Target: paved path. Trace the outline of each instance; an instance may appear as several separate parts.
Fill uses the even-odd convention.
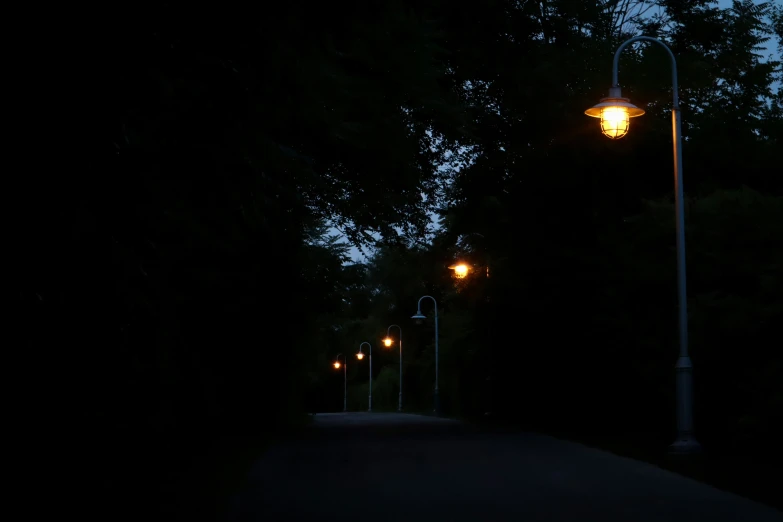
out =
[[[541,435],[529,434],[489,433],[455,421],[403,414],[349,413],[316,415],[313,426],[301,437],[271,450],[254,466],[247,489],[236,498],[230,522],[292,521],[391,522],[489,522],[500,521],[531,522],[545,521],[560,522],[783,522],[781,512],[644,463]]]

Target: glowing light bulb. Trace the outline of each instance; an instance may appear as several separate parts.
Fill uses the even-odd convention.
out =
[[[627,134],[629,129],[630,118],[642,116],[646,111],[630,103],[630,100],[621,96],[621,92],[619,87],[612,87],[610,90],[610,96],[606,98],[601,99],[600,103],[586,110],[585,115],[600,119],[600,126],[603,134],[611,139],[617,139],[621,138]]]
[[[457,278],[461,279],[466,277],[470,271],[470,267],[463,263],[458,263],[460,264],[450,266],[449,269],[454,270],[454,274]]]
[[[391,346],[393,341],[389,338],[385,338],[383,341],[383,342],[386,347],[390,347]]]
[[[602,133],[611,139],[617,139],[621,138],[627,134],[629,129],[630,119],[628,108],[617,106],[610,106],[601,109],[600,121]]]

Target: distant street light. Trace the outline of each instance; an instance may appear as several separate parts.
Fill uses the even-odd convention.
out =
[[[468,276],[470,272],[474,270],[473,268],[465,263],[457,263],[459,264],[452,265],[448,267],[450,270],[454,270],[454,276],[458,279],[463,279]],[[489,263],[485,267],[486,277],[489,277]]]
[[[343,355],[344,362],[342,365],[344,372],[344,403],[343,412],[347,412],[347,361],[345,357],[342,353],[339,353],[336,357],[336,359],[333,365],[335,369],[339,369],[341,366],[339,359],[340,355]]]
[[[426,318],[421,311],[421,302],[426,298],[430,299],[434,302],[435,320],[435,376],[434,399],[434,412],[436,416],[440,416],[439,385],[439,343],[438,320],[437,302],[432,296],[423,296],[418,301],[416,314],[412,317],[416,322],[418,324],[422,324]]]
[[[677,438],[670,448],[671,453],[685,454],[700,451],[700,446],[693,435],[693,392],[692,365],[688,348],[688,318],[687,309],[684,204],[682,168],[681,117],[678,93],[678,79],[676,59],[670,48],[660,40],[645,36],[639,36],[627,40],[619,46],[614,56],[612,74],[612,85],[609,91],[609,97],[602,99],[600,103],[584,112],[589,116],[601,118],[601,127],[603,134],[613,139],[622,138],[628,131],[630,118],[644,115],[643,110],[631,104],[629,99],[622,97],[618,81],[618,71],[619,57],[623,49],[636,41],[649,41],[662,46],[667,52],[671,60],[673,101],[672,108],[672,120],[675,198],[676,241],[678,286],[679,324],[679,357],[676,365],[677,421]]]
[[[399,383],[398,406],[398,412],[402,412],[402,343],[402,332],[401,327],[395,324],[396,325],[390,325],[387,329],[387,337],[383,340],[385,347],[391,347],[393,341],[390,336],[390,329],[393,327],[397,327],[399,331]]]
[[[448,267],[449,269],[454,270],[454,275],[459,279],[464,279],[468,274],[471,268],[467,264],[463,263],[458,264],[454,265]]]
[[[487,353],[485,357],[487,361],[487,375],[485,382],[487,396],[486,401],[487,410],[484,415],[489,415],[492,408],[492,392],[493,384],[492,375],[493,371],[492,366],[493,357],[492,330],[492,319],[494,314],[490,312],[487,325]],[[457,242],[457,246],[464,250],[475,251],[465,240],[472,237],[479,237],[483,240],[485,257],[484,270],[487,279],[490,277],[490,257],[487,251],[486,238],[484,234],[476,232],[471,232],[461,236]],[[456,279],[464,279],[456,272],[456,268],[466,263],[460,262],[449,267],[449,269],[454,269]],[[491,302],[490,295],[491,290],[487,287],[485,300],[488,304]],[[472,267],[468,265],[468,272],[472,271],[482,265],[476,265]]]
[[[368,412],[372,412],[372,345],[368,342],[361,342],[359,349],[359,353],[356,354],[358,360],[362,360],[364,356],[361,350],[363,345],[368,345],[369,349],[369,389],[368,408]]]
[[[454,270],[454,274],[456,278],[461,279],[465,278],[470,272],[474,271],[474,267],[462,261],[458,261],[457,263],[448,267],[449,269]],[[481,237],[486,243],[486,238],[484,234],[476,232],[471,232],[461,236],[456,245],[465,251],[466,246],[464,242],[467,238],[474,237]],[[486,276],[489,277],[489,263],[487,260],[486,265]],[[473,248],[468,248],[468,250],[473,250]]]

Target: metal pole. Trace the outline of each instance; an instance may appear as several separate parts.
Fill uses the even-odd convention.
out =
[[[439,334],[437,304],[435,306],[435,377],[434,400],[434,412],[436,416],[440,416],[439,382]]]
[[[387,338],[391,337],[390,336],[390,329],[393,327],[397,327],[399,331],[399,383],[398,406],[398,412],[402,412],[402,346],[402,331],[400,325],[392,324],[387,329]]]
[[[342,353],[337,353],[336,360],[339,364],[339,359],[340,355],[343,355],[344,381],[344,403],[343,412],[347,412],[347,357]]]
[[[368,412],[372,412],[372,345],[368,342],[362,342],[360,345],[360,352],[362,346],[366,344],[369,348],[369,387],[368,408]]]
[[[372,376],[373,378],[372,371],[372,348],[370,345],[369,364],[369,391],[368,408],[368,412],[372,412]]]
[[[402,367],[403,369],[402,360],[402,338],[401,329],[400,329],[399,352],[399,382],[398,405],[398,412],[402,412],[402,384],[403,380],[402,375]]]
[[[418,300],[417,311],[421,311],[421,301],[428,298],[433,301],[435,313],[435,377],[434,400],[434,414],[439,417],[440,413],[439,388],[439,345],[438,322],[438,313],[436,300],[431,296],[425,295]]]
[[[677,438],[670,448],[673,453],[690,453],[698,451],[701,447],[694,437],[693,428],[693,367],[688,348],[688,325],[686,283],[685,226],[684,219],[684,203],[682,169],[681,116],[681,112],[678,106],[672,110],[672,121],[674,141],[675,189],[677,252],[679,317],[680,329],[680,353],[675,367],[677,383],[677,397],[678,401],[677,420]]]
[[[660,40],[645,36],[638,36],[625,41],[616,51],[613,62],[612,88],[618,88],[618,68],[620,52],[627,46],[637,41],[649,41],[662,46],[668,53],[671,61],[673,98],[672,117],[675,199],[677,272],[678,285],[679,355],[675,368],[676,376],[677,416],[677,438],[670,447],[670,452],[680,454],[694,453],[701,449],[693,434],[693,367],[688,348],[688,318],[687,305],[685,235],[681,127],[681,115],[678,92],[678,79],[676,59],[670,48]]]
[[[494,408],[493,398],[494,386],[494,366],[495,362],[493,356],[494,348],[492,342],[492,324],[494,317],[494,303],[491,299],[491,294],[492,290],[490,281],[487,281],[487,292],[486,299],[488,315],[487,325],[488,331],[488,347],[487,352],[488,366],[486,407],[485,415],[492,413]],[[490,260],[488,257],[487,262],[487,280],[490,276],[489,271]]]
[[[347,412],[347,358],[344,357],[345,362],[344,367],[344,407],[343,412]]]

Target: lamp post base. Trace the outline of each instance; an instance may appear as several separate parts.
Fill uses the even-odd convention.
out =
[[[693,436],[684,436],[679,438],[668,447],[668,453],[672,455],[686,455],[697,454],[701,452],[701,446]]]

